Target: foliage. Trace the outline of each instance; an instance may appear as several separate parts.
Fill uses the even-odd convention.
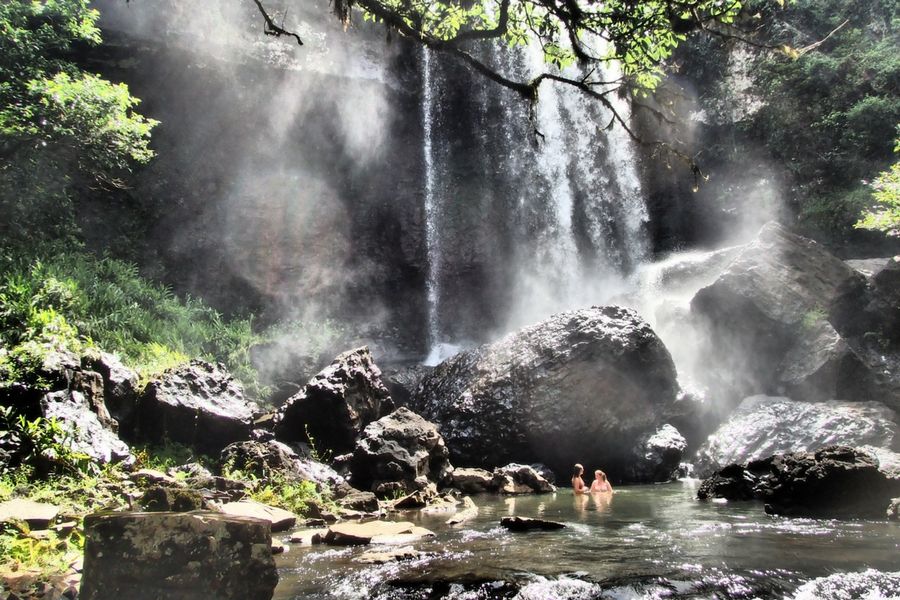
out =
[[[893,1],[795,0],[781,11],[764,2],[750,3],[749,11],[759,11],[764,40],[769,43],[802,47],[822,41],[815,49],[796,59],[766,52],[759,54],[752,67],[754,93],[764,101],[763,107],[744,123],[745,132],[760,140],[791,175],[797,186],[796,192],[801,216],[819,228],[836,232],[847,232],[858,217],[861,206],[869,203],[869,188],[862,182],[887,166],[894,138],[893,125],[900,120],[900,55],[896,52],[900,43],[900,7]]]
[[[0,137],[5,149],[27,154],[54,154],[65,160],[74,160],[79,170],[96,175],[128,168],[131,162],[147,162],[153,155],[149,147],[150,131],[157,123],[132,111],[138,102],[123,84],[113,84],[97,76],[82,72],[69,57],[79,45],[96,45],[102,41],[96,23],[100,13],[90,8],[87,0],[11,0],[0,4]]]
[[[0,448],[11,460],[0,462],[0,475],[12,469],[24,470],[42,478],[51,473],[63,473],[73,475],[83,475],[96,471],[97,467],[92,462],[89,456],[71,449],[70,434],[54,419],[47,419],[40,417],[29,419],[23,414],[18,414],[14,407],[0,406]]]
[[[876,204],[864,212],[862,218],[856,223],[856,227],[860,228],[880,230],[893,236],[900,236],[900,161],[895,161],[893,165],[887,170],[878,175],[871,185],[874,191],[873,196]],[[894,152],[900,154],[900,139],[898,139]]]
[[[731,24],[741,9],[741,2],[722,0],[656,0],[639,3],[619,0],[562,4],[549,0],[485,0],[469,3],[427,0],[356,0],[367,19],[378,20],[439,50],[475,40],[500,38],[510,46],[522,46],[535,42],[539,43],[548,64],[561,68],[576,62],[593,63],[615,60],[621,64],[625,75],[640,89],[653,89],[659,81],[662,71],[660,65],[684,39],[687,31],[710,23]]]
[[[302,516],[308,514],[310,502],[320,504],[326,502],[326,498],[317,489],[315,484],[310,481],[295,481],[278,476],[274,476],[257,485],[250,494],[251,499],[261,503],[281,508]]]
[[[256,372],[250,363],[249,348],[261,339],[253,330],[251,318],[228,320],[196,298],[180,299],[168,288],[142,278],[135,265],[107,257],[97,258],[85,251],[61,248],[46,260],[19,255],[10,256],[0,266],[0,343],[10,350],[0,356],[0,377],[5,380],[17,380],[37,371],[45,355],[52,350],[67,350],[77,354],[86,347],[95,346],[120,353],[126,361],[137,368],[145,379],[165,369],[187,361],[188,357],[202,357],[225,362],[235,375],[247,385],[250,394],[265,392],[256,384]]]

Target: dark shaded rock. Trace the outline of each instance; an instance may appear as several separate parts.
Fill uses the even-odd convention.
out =
[[[500,524],[505,528],[511,531],[519,532],[533,530],[558,530],[566,527],[565,524],[557,522],[541,519],[516,516],[511,517],[506,517],[502,518]]]
[[[449,483],[452,469],[448,459],[448,451],[436,426],[406,408],[400,408],[366,427],[356,445],[351,462],[351,481],[354,486],[375,491],[382,494],[388,491],[385,483],[397,484],[397,489],[409,492],[425,488],[431,480],[439,484]]]
[[[279,410],[275,419],[275,432],[278,439],[289,442],[299,441],[308,442],[318,450],[337,454],[351,451],[357,437],[365,426],[393,410],[393,404],[388,391],[382,382],[380,369],[376,366],[367,347],[362,347],[341,354],[326,368],[309,381],[303,390],[290,398]]]
[[[271,551],[272,538],[268,522],[253,519],[227,516],[215,513],[101,513],[85,517],[86,540],[83,577],[80,599],[85,600],[108,600],[112,598],[127,598],[135,600],[271,600],[278,577]]]
[[[728,464],[762,459],[777,454],[801,451],[810,451],[829,445],[838,444],[857,447],[867,445],[890,449],[900,442],[900,431],[895,423],[896,415],[892,410],[876,402],[845,402],[833,401],[817,403],[800,402],[780,397],[754,396],[743,400],[731,417],[714,432],[699,449],[694,460],[697,475],[703,477]]]
[[[702,483],[698,497],[706,498],[721,497],[732,499],[746,499],[747,489],[751,489],[751,497],[766,502],[766,513],[827,518],[882,518],[893,497],[900,493],[900,481],[890,479],[880,472],[876,458],[858,449],[844,446],[829,446],[813,453],[801,452],[774,456],[742,465],[730,465]]]
[[[92,410],[91,404],[82,392],[62,390],[46,394],[40,401],[41,415],[47,419],[55,419],[68,435],[69,444],[73,450],[90,456],[92,460],[102,464],[133,461],[130,449],[113,430],[103,424],[97,413]]]
[[[201,494],[197,491],[180,487],[172,487],[161,485],[155,485],[146,490],[139,502],[143,509],[150,512],[188,512],[208,508]]]
[[[755,498],[755,488],[759,479],[741,465],[733,464],[725,467],[708,478],[703,480],[698,490],[698,499],[707,500],[717,498],[740,501],[751,500]]]
[[[103,396],[110,415],[117,421],[121,434],[127,437],[132,434],[135,423],[138,394],[138,376],[136,372],[126,366],[114,355],[102,352],[88,353],[82,357],[82,363],[84,367],[100,374],[103,382]]]
[[[241,385],[221,366],[193,359],[190,364],[176,368],[148,384],[139,402],[138,427],[140,437],[157,443],[166,439],[188,445],[201,451],[209,453],[217,453],[230,443],[247,439],[250,433],[256,406],[245,399]]]
[[[489,471],[477,468],[455,468],[452,474],[452,486],[465,493],[469,493],[474,494],[494,491],[494,475]]]
[[[513,463],[495,469],[493,475],[493,484],[494,490],[504,493],[522,493],[521,489],[526,488],[525,493],[551,493],[556,491],[556,487],[549,482],[532,466]],[[510,489],[507,478],[513,482],[514,486]]]
[[[434,369],[434,367],[418,364],[415,365],[386,369],[384,373],[384,382],[394,402],[398,406],[407,406],[411,404],[416,393],[421,383]]]
[[[635,439],[656,429],[676,407],[677,386],[675,368],[667,349],[645,321],[630,309],[609,306],[562,313],[494,343],[458,354],[439,365],[423,383],[415,405],[425,417],[438,423],[451,451],[451,458],[456,464],[491,468],[511,462],[543,462],[557,473],[568,473],[575,462],[603,464],[617,477],[634,461],[631,451]]]
[[[652,434],[648,434],[641,438],[634,449],[635,457],[628,478],[633,481],[648,482],[661,482],[670,481],[675,478],[685,450],[687,446],[687,441],[673,425],[665,424]]]
[[[338,500],[337,503],[339,507],[352,510],[372,513],[379,511],[379,505],[378,500],[374,493],[357,490],[353,490]]]

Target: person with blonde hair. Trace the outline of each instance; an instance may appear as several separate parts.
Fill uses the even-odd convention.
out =
[[[588,488],[582,478],[584,471],[584,467],[580,464],[575,464],[574,467],[573,476],[571,481],[573,490],[575,494],[585,494]]]
[[[613,492],[612,486],[609,482],[605,473],[601,470],[595,470],[595,478],[590,487],[590,492],[594,493],[599,492]]]

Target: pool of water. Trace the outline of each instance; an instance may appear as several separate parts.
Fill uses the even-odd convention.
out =
[[[518,598],[790,598],[801,584],[817,577],[875,569],[883,572],[900,571],[900,524],[886,521],[842,521],[782,518],[765,515],[761,503],[713,503],[696,501],[696,480],[662,485],[620,487],[615,495],[575,496],[567,489],[548,495],[519,497],[475,496],[480,512],[478,518],[459,526],[446,526],[447,514],[431,515],[413,511],[390,516],[395,520],[410,520],[435,532],[437,536],[414,544],[415,549],[428,555],[411,561],[382,565],[365,565],[355,560],[369,548],[294,547],[278,558],[280,578],[275,600],[451,597],[468,599],[502,597],[509,591],[499,582],[514,582]],[[510,533],[498,525],[501,518],[508,515],[539,517],[564,522],[567,528],[550,532]]]

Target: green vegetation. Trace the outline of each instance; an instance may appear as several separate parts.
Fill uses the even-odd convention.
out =
[[[871,184],[874,198],[876,204],[865,211],[862,218],[856,223],[856,227],[861,228],[879,230],[894,236],[900,235],[900,161],[896,161],[887,171],[882,172]],[[898,139],[894,152],[900,154],[900,139]]]
[[[749,4],[748,13],[759,13],[766,43],[803,48],[822,40],[821,44],[795,59],[775,53],[760,53],[751,69],[755,92],[765,103],[743,126],[747,134],[762,141],[796,183],[796,198],[801,219],[813,228],[837,236],[847,235],[863,210],[872,204],[871,188],[865,183],[889,165],[895,135],[894,125],[900,121],[900,53],[900,6],[892,1],[795,0],[781,10],[764,1]]]

